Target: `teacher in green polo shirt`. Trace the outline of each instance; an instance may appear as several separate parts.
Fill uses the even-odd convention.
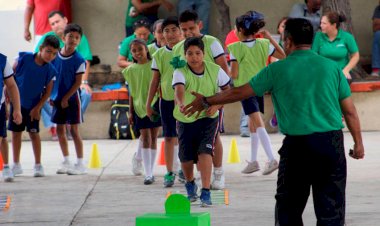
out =
[[[347,170],[342,130],[343,126],[341,118],[342,112],[353,138],[354,146],[350,156],[356,159],[364,158],[364,149],[361,135],[359,119],[351,95],[350,89],[345,77],[337,64],[330,60],[317,54],[311,50],[313,35],[313,27],[308,20],[300,18],[291,18],[286,22],[284,48],[288,58],[271,64],[262,70],[246,84],[223,92],[213,96],[206,97],[194,92],[195,100],[184,108],[185,114],[189,115],[206,110],[210,105],[226,104],[242,100],[252,96],[263,96],[267,91],[271,92],[272,99],[278,120],[279,129],[285,136],[282,146],[279,151],[280,159],[277,184],[275,220],[277,225],[285,225],[298,226],[303,225],[302,214],[312,188],[317,225],[326,225],[343,226],[345,222],[345,197]]]
[[[340,29],[340,24],[345,21],[345,17],[342,15],[340,15],[336,12],[332,11],[323,15],[321,19],[321,32],[317,32],[313,42],[312,49],[319,54],[332,60],[336,62],[343,71],[345,76],[349,81],[351,78],[350,71],[356,66],[359,61],[360,57],[358,47],[354,38],[353,35],[347,32]]]

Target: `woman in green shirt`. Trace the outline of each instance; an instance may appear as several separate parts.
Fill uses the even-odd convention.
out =
[[[321,32],[317,32],[313,42],[312,49],[319,54],[332,60],[336,62],[343,71],[345,76],[349,81],[351,78],[350,71],[356,66],[360,58],[357,44],[353,36],[349,33],[340,29],[340,24],[345,21],[345,17],[342,15],[340,15],[336,12],[331,11],[323,15],[321,19]]]

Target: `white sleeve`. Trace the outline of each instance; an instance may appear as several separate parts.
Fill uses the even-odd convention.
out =
[[[230,53],[230,61],[236,61],[236,59],[232,53]]]
[[[79,67],[76,72],[76,74],[80,74],[85,73],[86,69],[86,64],[84,61]]]
[[[216,40],[210,45],[212,46],[210,46],[212,53],[212,54],[214,58],[214,59],[220,56],[225,54],[224,50],[220,43]]]
[[[172,87],[174,88],[177,84],[181,84],[185,85],[185,78],[182,72],[178,70],[175,70],[173,74]]]
[[[159,71],[156,60],[153,58],[152,61],[151,69],[154,70],[155,70]]]
[[[218,74],[218,85],[219,87],[223,87],[229,84],[230,82],[230,78],[225,71],[221,68],[220,67]]]
[[[5,65],[4,72],[3,70],[3,75],[4,79],[9,77],[14,73],[12,68],[8,61],[7,61]]]
[[[270,43],[269,46],[268,56],[272,56],[275,51],[275,47]]]

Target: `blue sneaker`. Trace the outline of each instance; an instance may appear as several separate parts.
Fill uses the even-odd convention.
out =
[[[185,187],[187,192],[188,198],[190,202],[194,202],[196,201],[198,197],[197,192],[198,188],[195,182],[193,181],[191,182],[186,182]]]
[[[183,171],[180,169],[178,172],[178,181],[182,183],[186,183],[186,181]]]
[[[207,207],[212,205],[211,198],[211,192],[204,189],[202,189],[200,199],[201,203],[201,207]]]

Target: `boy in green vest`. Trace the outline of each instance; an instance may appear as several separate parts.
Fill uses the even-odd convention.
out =
[[[198,163],[199,170],[201,175],[202,185],[200,200],[203,207],[212,205],[210,194],[211,177],[213,156],[216,138],[219,126],[218,113],[219,106],[213,106],[195,116],[188,117],[183,114],[183,110],[185,105],[193,101],[194,97],[191,92],[198,92],[205,96],[209,96],[218,93],[220,89],[223,90],[229,89],[230,78],[220,66],[208,61],[204,61],[204,44],[201,38],[192,37],[187,39],[184,44],[185,56],[187,63],[177,57],[173,59],[172,63],[176,70],[174,71],[172,84],[174,88],[176,105],[174,112],[174,116],[178,121],[178,136],[180,148],[179,155],[186,181],[185,185],[189,199],[192,203],[198,199],[197,190],[197,186],[195,183],[193,172],[193,165]]]
[[[226,59],[224,50],[218,39],[212,36],[208,35],[204,35],[200,32],[203,26],[202,21],[200,21],[197,13],[190,10],[185,10],[179,17],[179,24],[182,32],[185,38],[196,37],[201,38],[205,46],[204,51],[204,60],[218,64],[224,71],[228,73],[228,67]],[[222,165],[223,155],[223,149],[221,141],[219,134],[219,132],[216,140],[215,155],[213,159],[214,171],[213,176],[212,189],[223,189],[225,186],[225,182],[224,173]],[[184,57],[184,41],[180,41],[173,49],[174,56],[180,56]],[[220,124],[220,128],[222,128],[223,118],[223,112],[221,108],[219,115]],[[222,129],[219,130],[222,132]]]
[[[150,119],[154,115],[154,111],[151,106],[154,97],[158,90],[159,86],[161,91],[160,106],[160,113],[162,122],[163,132],[165,143],[164,147],[167,172],[164,178],[164,187],[169,187],[173,186],[175,178],[173,163],[178,161],[178,143],[176,125],[176,121],[173,116],[174,104],[174,92],[171,83],[174,70],[170,63],[173,57],[172,52],[173,46],[179,42],[182,36],[180,31],[177,17],[169,17],[163,21],[162,26],[163,34],[167,44],[166,46],[162,47],[153,54],[152,67],[153,73],[153,77],[151,81],[146,105],[147,111],[147,115]]]

